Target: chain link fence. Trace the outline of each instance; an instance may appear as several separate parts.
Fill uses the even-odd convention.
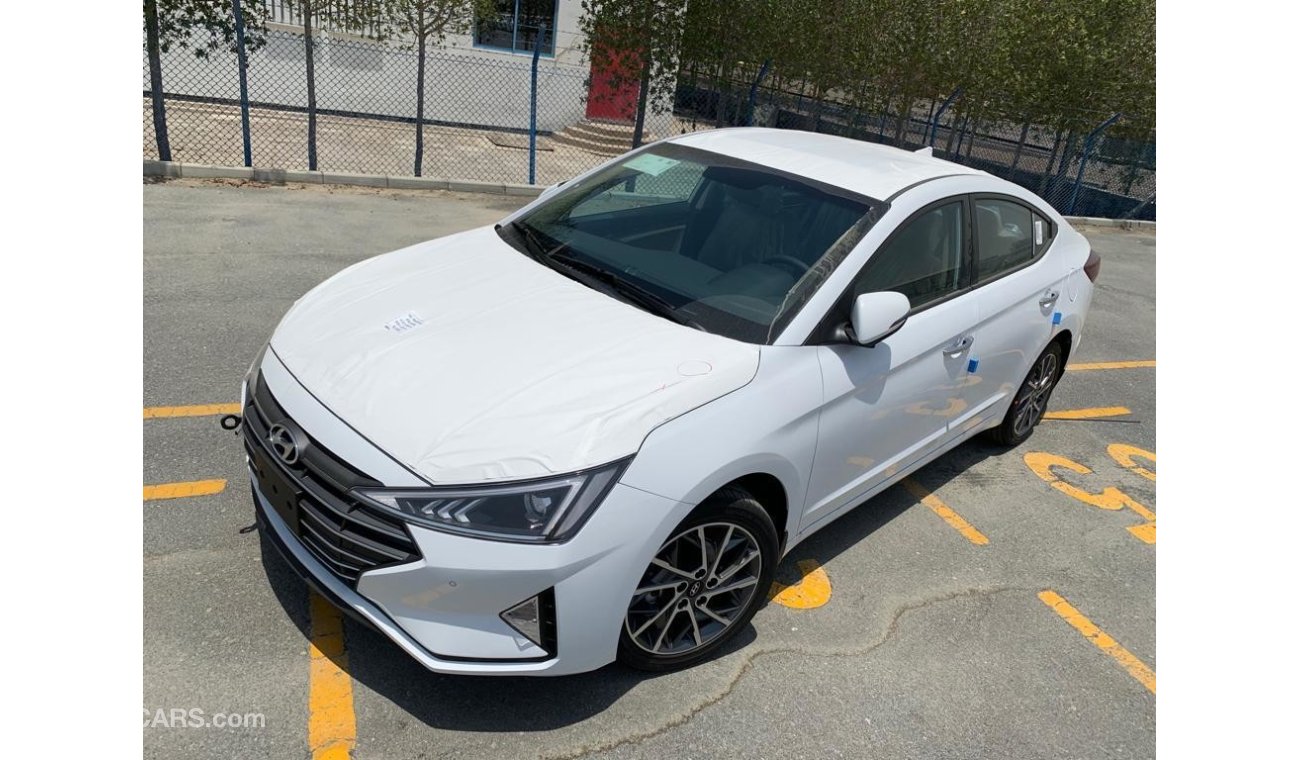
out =
[[[416,170],[417,52],[400,44],[323,32],[314,36],[317,168],[323,171],[546,185],[571,177],[631,148],[632,126],[587,118],[590,84],[589,68],[546,56],[498,55],[465,48],[431,48],[426,55],[423,165]],[[984,118],[956,92],[946,100],[924,100],[905,114],[859,108],[832,96],[813,97],[787,84],[718,80],[683,71],[670,110],[647,114],[645,140],[720,126],[753,125],[824,132],[914,150],[929,146],[936,156],[978,168],[1033,190],[1064,214],[1118,218],[1155,219],[1155,135],[1119,115],[1079,111],[1071,121],[1075,129],[1055,130],[1031,123]],[[173,161],[235,166],[244,164],[237,56],[226,51],[198,57],[182,48],[162,54],[162,88]],[[271,28],[262,47],[249,53],[247,71],[252,165],[263,168],[308,169],[308,96],[305,36],[298,31]],[[147,55],[143,73],[143,157],[157,159]]]
[[[544,185],[568,178],[631,148],[631,127],[586,121],[587,70],[543,56],[537,61],[535,154],[530,148],[534,61],[528,56],[491,56],[472,51],[436,48],[426,54],[422,176],[492,182],[529,182],[530,158],[535,155],[535,182]],[[322,171],[416,176],[417,52],[401,46],[325,33],[314,35],[317,167]],[[163,91],[173,161],[234,166],[244,165],[237,60],[235,54],[217,53],[201,58],[179,48],[161,56]],[[291,31],[270,30],[263,48],[249,53],[247,72],[253,166],[308,170],[308,102],[305,36]],[[157,158],[146,55],[144,66],[144,158]]]
[[[833,97],[810,97],[796,87],[764,85],[760,75],[747,82],[686,74],[679,79],[674,106],[675,117],[689,130],[741,125],[763,126],[821,132],[913,150],[929,147],[935,156],[977,168],[1029,188],[1065,215],[1155,220],[1155,131],[1121,115],[1080,109],[1068,116],[1075,128],[1050,129],[1027,119],[1019,122],[980,117],[977,105],[964,103],[960,89],[943,100],[922,99],[906,112],[862,108]]]

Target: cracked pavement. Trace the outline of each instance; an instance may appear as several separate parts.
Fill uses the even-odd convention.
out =
[[[1050,486],[1027,468],[1024,454],[1043,451],[1085,465],[1093,473],[1060,475],[1091,494],[1111,486],[1156,512],[1155,484],[1116,463],[1106,448],[1117,442],[1155,452],[1155,368],[1067,372],[1050,409],[1123,406],[1132,413],[1115,419],[1045,421],[1026,444],[1009,452],[978,440],[965,444],[912,476],[990,540],[975,546],[898,485],[797,546],[777,575],[786,586],[799,580],[798,560],[816,560],[832,583],[830,602],[810,610],[768,604],[723,655],[688,671],[649,677],[614,665],[593,673],[558,679],[477,679],[429,674],[387,640],[347,619],[344,626],[359,758],[898,757],[1152,757],[1155,750],[1155,695],[1036,597],[1044,588],[1056,591],[1145,665],[1155,670],[1155,548],[1126,530],[1143,521],[1132,510],[1099,509]],[[307,757],[309,611],[305,587],[255,533],[239,533],[253,521],[240,445],[212,416],[145,421],[145,484],[226,477],[229,485],[217,495],[144,503],[145,707],[263,713],[264,728],[144,729],[148,757]],[[324,187],[268,187],[236,182],[177,181],[145,185],[145,406],[221,403],[237,400],[238,380],[279,317],[307,289],[353,261],[501,218],[520,198]],[[1155,357],[1155,234],[1084,228],[1104,264],[1077,362],[1147,360]]]

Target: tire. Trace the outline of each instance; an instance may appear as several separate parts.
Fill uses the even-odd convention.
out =
[[[779,558],[777,533],[769,515],[751,494],[737,487],[726,487],[704,501],[675,529],[643,573],[625,613],[618,646],[618,660],[638,670],[660,672],[689,667],[710,657],[744,628],[767,599]],[[701,552],[701,544],[711,550]]]
[[[992,439],[1005,446],[1014,447],[1028,439],[1046,411],[1051,395],[1063,372],[1063,352],[1060,343],[1052,341],[1032,364],[1001,424],[990,432]]]

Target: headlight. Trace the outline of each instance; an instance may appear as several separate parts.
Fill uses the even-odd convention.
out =
[[[597,468],[554,478],[479,487],[412,489],[358,489],[354,493],[366,501],[398,513],[409,521],[438,530],[500,540],[534,542],[556,542],[568,539],[579,529],[614,484],[629,460],[622,460]]]

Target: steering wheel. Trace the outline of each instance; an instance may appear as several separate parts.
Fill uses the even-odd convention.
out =
[[[784,269],[792,274],[797,280],[801,277],[810,269],[810,265],[793,256],[785,254],[779,254],[765,259],[761,262],[764,264],[773,265],[785,265],[776,268]]]

